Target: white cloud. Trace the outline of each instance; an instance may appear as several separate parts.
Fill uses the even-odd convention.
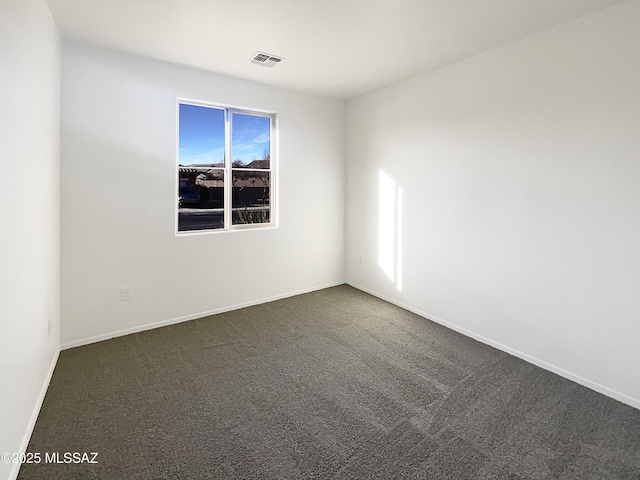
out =
[[[260,144],[269,142],[270,138],[270,135],[267,133],[262,133],[254,138],[252,141],[255,143],[259,143]]]

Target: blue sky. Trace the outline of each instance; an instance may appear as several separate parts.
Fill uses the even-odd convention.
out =
[[[184,104],[180,104],[179,124],[179,163],[183,165],[220,163],[224,162],[224,110]],[[247,163],[255,159],[261,159],[265,151],[270,152],[270,118],[240,114],[232,114],[232,160],[241,160]]]

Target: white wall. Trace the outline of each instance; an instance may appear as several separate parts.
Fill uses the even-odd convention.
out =
[[[61,154],[62,218],[62,347],[142,328],[160,322],[170,322],[344,281],[346,109],[344,102],[305,95],[268,86],[72,43],[64,43],[62,69],[62,150]],[[279,227],[274,229],[175,236],[176,176],[176,97],[278,112],[279,133]],[[125,286],[132,287],[132,301],[120,302],[119,288]]]
[[[60,86],[60,41],[45,0],[3,0],[0,4],[0,154],[0,219],[2,230],[0,237],[0,452],[24,452],[59,349],[59,116]],[[0,462],[0,478],[14,477],[18,466]]]
[[[634,0],[528,37],[420,77],[353,100],[348,105],[347,281],[410,308],[640,408],[640,157],[640,3]],[[379,203],[381,169],[385,175],[382,210]],[[398,212],[399,188],[402,212]]]

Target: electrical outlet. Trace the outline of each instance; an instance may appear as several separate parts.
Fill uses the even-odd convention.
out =
[[[123,301],[127,301],[131,300],[131,288],[129,287],[122,287],[120,290],[120,300]]]
[[[362,265],[362,256],[358,256],[357,259],[357,264],[360,268]]]

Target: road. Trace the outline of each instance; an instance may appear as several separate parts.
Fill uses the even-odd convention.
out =
[[[187,208],[180,208],[178,211],[179,216],[178,221],[178,231],[187,231],[224,228],[224,209],[209,209]]]

